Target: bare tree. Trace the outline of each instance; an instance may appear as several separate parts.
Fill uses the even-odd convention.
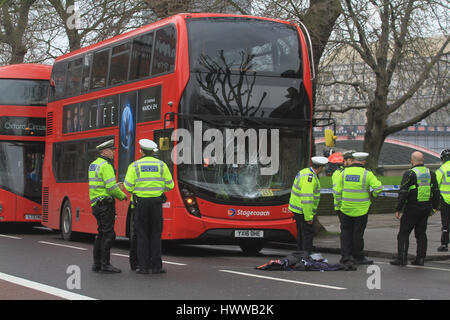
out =
[[[69,42],[69,50],[72,51],[80,48],[85,45],[103,40],[140,26],[145,23],[151,22],[146,14],[138,16],[138,14],[146,11],[147,7],[145,0],[126,0],[114,1],[102,0],[83,2],[72,0],[47,0],[56,12],[60,19],[59,27],[64,28],[66,34]],[[78,7],[74,6],[79,3]]]
[[[158,19],[162,19],[175,14],[179,13],[188,12],[192,1],[190,0],[147,0],[148,7],[154,12]]]
[[[448,35],[449,11],[442,3],[429,0],[404,0],[400,1],[376,0],[345,0],[343,18],[335,32],[339,47],[335,47],[336,56],[330,56],[325,60],[335,65],[340,56],[341,68],[349,68],[347,76],[338,78],[329,77],[328,85],[348,85],[359,96],[358,100],[340,110],[333,108],[320,111],[344,111],[356,108],[364,108],[366,112],[366,130],[363,150],[370,153],[369,166],[374,169],[378,167],[379,156],[385,139],[388,135],[414,124],[440,109],[448,107],[450,101],[449,86],[449,46],[450,36]]]
[[[29,12],[31,7],[36,0],[22,0],[20,1],[4,0],[0,2],[0,43],[6,44],[9,48],[10,56],[8,64],[22,63],[28,50],[24,42],[24,35],[27,29]]]
[[[254,14],[263,16],[286,20],[304,24],[308,30],[311,36],[312,47],[312,51],[314,58],[314,68],[318,71],[319,63],[323,54],[329,38],[337,20],[342,11],[340,0],[317,0],[313,1],[299,0],[260,0],[255,2],[252,7]],[[245,14],[250,14],[247,8],[240,8],[236,0],[228,0],[228,2]],[[313,81],[313,102],[315,99],[316,81]]]

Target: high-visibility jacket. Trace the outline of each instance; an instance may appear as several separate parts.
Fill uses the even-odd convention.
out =
[[[304,215],[304,221],[312,221],[317,211],[320,199],[320,184],[319,179],[317,175],[312,168],[305,168],[298,173],[294,181],[291,192],[289,204],[289,210],[295,213]]]
[[[372,194],[375,198],[381,192],[383,187],[381,183],[371,171],[366,169],[360,164],[354,164],[344,169],[338,182],[335,191],[336,198],[340,211],[349,216],[356,217],[364,215],[368,212],[371,202],[369,193],[371,188],[373,189]]]
[[[127,198],[124,192],[122,192],[116,182],[116,178],[112,164],[107,159],[102,157],[98,157],[97,159],[90,164],[88,173],[89,181],[89,194],[91,206],[94,206],[97,202],[97,201],[109,196],[123,200]]]
[[[430,170],[424,166],[418,166],[411,169],[416,175],[417,180],[417,184],[415,185],[410,186],[408,191],[410,191],[417,188],[417,201],[420,202],[425,202],[430,201],[431,197],[431,177]]]
[[[440,193],[444,201],[448,204],[450,204],[450,160],[448,161],[447,161],[436,171],[436,175],[437,181],[439,187]]]
[[[169,169],[165,163],[153,157],[148,156],[140,159],[132,163],[128,168],[124,183],[125,188],[131,193],[139,197],[145,198],[154,197],[159,197],[166,191],[173,189],[174,183]]]
[[[340,210],[339,209],[338,201],[336,199],[336,195],[334,192],[335,189],[337,185],[339,179],[341,179],[341,176],[344,168],[342,167],[339,168],[333,172],[332,177],[333,198],[334,208],[335,212],[336,211]]]

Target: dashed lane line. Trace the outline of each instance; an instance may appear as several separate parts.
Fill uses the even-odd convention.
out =
[[[162,262],[166,264],[169,264],[181,266],[185,266],[188,264],[180,263],[172,262],[163,260]],[[129,258],[129,255],[124,254],[112,253],[110,254],[112,255],[122,257]]]
[[[234,274],[250,277],[259,278],[269,280],[284,282],[303,285],[310,286],[318,287],[322,288],[338,290],[346,290],[347,288],[340,287],[327,285],[313,283],[305,282],[298,281],[280,278],[271,277],[259,275],[240,272],[233,271],[229,270],[220,270],[218,271]]]
[[[407,265],[405,266],[403,266],[403,267],[419,269],[426,269],[439,271],[443,271],[450,272],[450,269],[442,268],[433,267],[425,266]],[[379,264],[391,265],[390,264],[389,262],[385,262],[377,261],[374,263]],[[400,266],[399,268],[401,268]]]
[[[12,239],[21,240],[23,239],[20,237],[6,235],[0,234],[0,237],[8,238]]]
[[[56,246],[69,248],[79,250],[86,251],[89,249],[85,248],[79,247],[67,245],[56,243],[49,242],[45,241],[38,241],[38,243],[49,245],[51,245]]]
[[[90,297],[71,292],[47,285],[32,281],[18,277],[3,273],[0,273],[0,279],[8,282],[39,291],[69,300],[97,300],[94,298]]]

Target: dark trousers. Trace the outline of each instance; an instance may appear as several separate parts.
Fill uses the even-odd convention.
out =
[[[116,236],[114,231],[115,217],[116,216],[114,203],[111,204],[103,205],[96,205],[92,208],[93,214],[97,221],[98,229],[98,233],[95,238],[93,254],[94,258],[94,264],[99,266],[102,265],[110,265],[110,250],[114,241]]]
[[[357,260],[361,260],[364,259],[363,248],[364,250],[364,234],[366,227],[368,218],[367,214],[357,217],[349,216],[338,210],[340,223],[341,232],[340,236],[341,252],[342,257],[341,262],[344,263],[349,262],[353,262],[353,258]]]
[[[441,215],[442,228],[441,243],[443,245],[448,245],[449,243],[449,235],[450,215],[450,204],[447,204],[441,197],[441,209],[440,207]]]
[[[161,237],[163,225],[162,206],[161,198],[136,198],[137,205],[135,209],[135,217],[134,221],[137,234],[137,255],[140,269],[146,269],[159,270],[162,268],[161,249]]]
[[[136,225],[134,221],[135,212],[135,208],[131,208],[130,211],[130,236],[129,234],[130,239],[129,260],[130,266],[133,270],[137,268],[138,267],[137,246],[137,236]]]
[[[416,207],[412,208],[407,205],[401,218],[400,223],[400,229],[397,237],[398,243],[398,259],[405,261],[407,260],[407,257],[409,245],[409,236],[414,228],[415,237],[417,242],[417,259],[421,258],[425,258],[427,249],[427,238],[426,233],[428,218],[431,211],[430,207],[420,208]]]
[[[304,219],[304,214],[295,214],[294,212],[294,217],[296,222],[297,230],[297,250],[301,251],[305,251],[311,254],[313,250],[313,244],[314,228],[313,224],[308,224]]]

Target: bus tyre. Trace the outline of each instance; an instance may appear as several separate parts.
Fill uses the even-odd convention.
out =
[[[67,200],[65,200],[62,208],[61,219],[61,227],[60,225],[61,236],[65,241],[69,241],[72,240],[72,211],[70,202],[67,198]]]
[[[264,246],[264,242],[263,241],[253,240],[254,241],[251,240],[243,242],[240,243],[240,247],[243,252],[248,255],[256,255],[262,250]]]

